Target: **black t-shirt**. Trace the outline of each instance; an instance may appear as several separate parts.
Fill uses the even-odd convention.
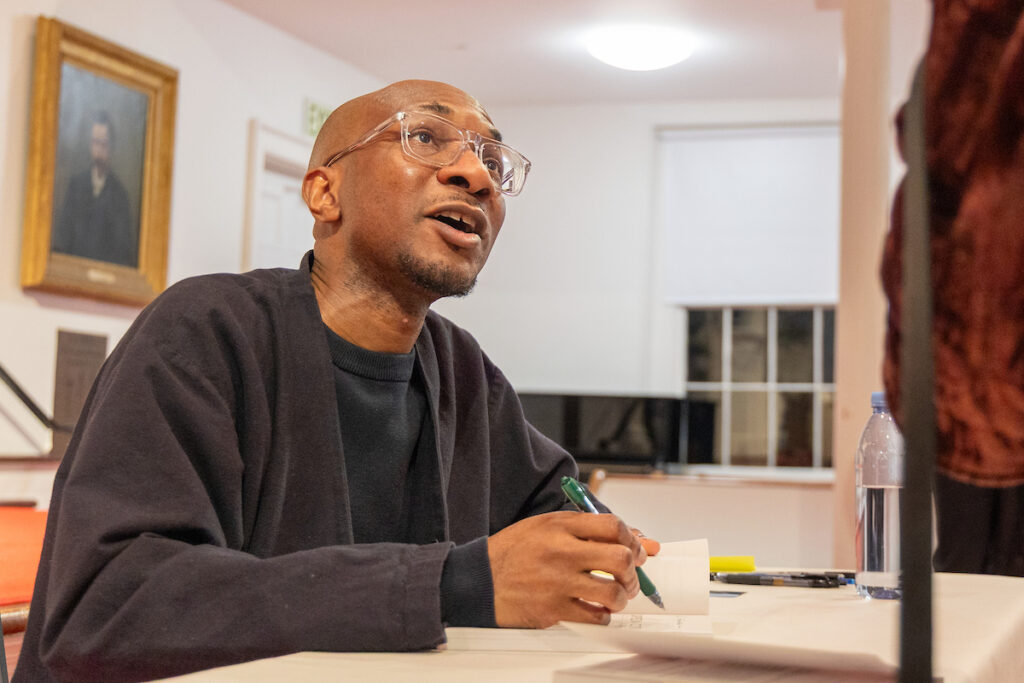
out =
[[[328,330],[329,345],[334,367],[345,468],[349,486],[354,539],[356,543],[386,542],[409,543],[426,543],[442,540],[423,536],[436,535],[436,530],[422,530],[422,524],[409,524],[415,517],[415,506],[425,504],[424,493],[437,488],[430,486],[436,470],[436,451],[428,440],[427,402],[421,383],[414,379],[415,355],[373,352],[354,345]]]
[[[392,542],[425,544],[443,540],[445,530],[423,523],[438,516],[431,513],[442,506],[435,435],[423,384],[416,370],[415,352],[404,354],[374,352],[352,344],[325,326],[333,366],[354,539],[356,543]],[[451,549],[444,566],[441,584],[441,618],[451,626],[494,626],[493,589],[485,537]]]

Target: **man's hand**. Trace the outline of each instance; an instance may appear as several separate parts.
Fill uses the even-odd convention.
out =
[[[621,610],[639,590],[635,567],[646,560],[646,552],[637,535],[614,515],[570,512],[555,512],[527,518],[510,526],[488,538],[488,551],[494,585],[496,622],[499,626],[543,628],[564,620],[588,623],[608,623],[610,612]],[[614,578],[590,574],[594,570],[604,572]]]
[[[655,540],[647,538],[641,531],[635,528],[631,528],[631,532],[639,539],[648,556],[656,556],[660,551],[661,543]]]

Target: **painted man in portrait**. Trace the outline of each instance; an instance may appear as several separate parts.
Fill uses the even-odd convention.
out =
[[[52,240],[52,251],[133,267],[138,266],[138,228],[133,223],[127,191],[110,164],[115,140],[115,130],[109,114],[101,110],[92,121],[90,144],[90,167],[71,176],[61,207],[55,216]]]

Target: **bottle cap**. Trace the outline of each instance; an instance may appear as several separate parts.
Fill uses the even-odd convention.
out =
[[[885,393],[883,390],[879,392],[872,392],[871,397],[871,405],[873,409],[877,409],[888,410]]]

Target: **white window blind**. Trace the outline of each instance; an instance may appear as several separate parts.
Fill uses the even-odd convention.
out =
[[[665,231],[664,297],[669,302],[689,307],[735,305],[794,305],[835,304],[838,294],[839,178],[839,132],[836,124],[659,131],[659,217]]]

